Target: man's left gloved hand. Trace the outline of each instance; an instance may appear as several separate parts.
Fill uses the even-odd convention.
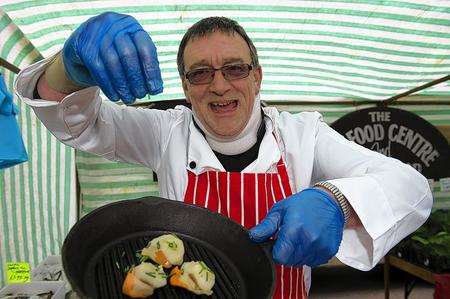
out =
[[[262,242],[276,234],[276,240],[274,245],[272,254],[275,262],[281,264],[291,266],[298,266],[307,265],[313,267],[325,263],[335,255],[338,249],[342,239],[344,224],[344,216],[340,207],[328,192],[317,188],[310,188],[302,191],[276,203],[271,209],[265,218],[256,226],[250,230],[249,234],[251,239],[256,242]]]

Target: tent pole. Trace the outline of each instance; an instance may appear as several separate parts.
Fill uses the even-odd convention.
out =
[[[450,79],[450,75],[447,75],[447,76],[437,79],[420,86],[414,88],[410,90],[400,94],[394,96],[382,101],[377,105],[386,106],[398,99],[409,95],[416,92],[427,88],[438,84],[446,81]]]
[[[14,65],[12,64],[0,57],[0,66],[1,66],[16,74],[18,74],[20,71],[20,69]]]

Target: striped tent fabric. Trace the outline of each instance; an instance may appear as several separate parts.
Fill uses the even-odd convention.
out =
[[[6,282],[4,267],[6,262],[25,261],[34,266],[50,254],[59,254],[62,242],[69,229],[76,220],[76,207],[74,151],[58,142],[42,125],[37,119],[30,108],[14,99],[19,109],[18,121],[29,158],[28,162],[0,171],[0,287]],[[0,56],[21,68],[43,58],[39,53],[7,15],[0,8]],[[12,90],[14,73],[0,69],[4,73],[7,86]]]
[[[97,156],[79,151],[77,151],[76,158],[77,172],[80,184],[81,216],[83,216],[96,208],[119,200],[134,199],[149,196],[158,196],[159,194],[157,183],[154,179],[153,174],[149,169],[142,166],[124,163],[111,162],[102,157]]]
[[[450,1],[386,1],[382,0],[278,1],[261,0],[250,3],[246,1],[176,0],[90,1],[68,0],[43,0],[35,1],[1,0],[1,8],[5,13],[0,20],[0,46],[2,57],[22,67],[38,59],[27,45],[19,46],[22,40],[29,40],[43,56],[47,57],[60,50],[65,40],[79,24],[90,17],[106,11],[132,14],[150,34],[157,47],[165,88],[162,94],[149,97],[142,101],[166,100],[184,98],[176,66],[176,54],[181,37],[187,28],[201,18],[218,15],[235,19],[245,28],[257,48],[263,70],[263,87],[260,97],[269,104],[294,113],[307,110],[317,110],[323,113],[326,121],[330,123],[346,113],[373,105],[341,104],[349,101],[360,102],[371,101],[376,102],[450,74]],[[6,261],[25,260],[34,265],[47,253],[57,252],[60,239],[75,220],[76,189],[74,185],[75,161],[80,183],[81,211],[82,215],[97,207],[114,200],[134,198],[157,194],[157,187],[149,170],[140,167],[110,162],[89,154],[76,152],[56,142],[35,118],[30,109],[19,103],[22,112],[19,120],[30,157],[30,162],[0,174],[0,196],[6,198],[0,204],[2,216],[8,218],[0,220],[0,229],[9,228],[9,235],[1,234],[1,268]],[[412,101],[434,103],[429,105],[400,105],[396,107],[416,113],[437,126],[450,126],[449,83],[445,82],[406,98]],[[44,197],[43,208],[53,207],[45,230],[29,228],[30,221],[39,223],[45,213],[23,214],[18,209],[29,211],[39,205],[38,194]],[[449,207],[450,193],[441,191],[439,182],[432,182],[436,200],[435,207]],[[15,227],[25,227],[35,233],[28,233],[33,243],[14,230]],[[7,27],[11,36],[6,49],[2,37]],[[34,191],[35,200],[24,205]],[[20,55],[13,54],[16,48],[23,49]],[[10,18],[19,29],[11,29]],[[58,230],[47,230],[57,224]],[[446,99],[448,104],[435,104]],[[300,101],[309,103],[305,105],[295,104]],[[11,73],[8,84],[14,80]],[[10,241],[12,235],[17,242]]]
[[[165,93],[151,98],[156,100],[184,98],[176,69],[176,53],[179,42],[186,29],[198,19],[208,16],[219,15],[233,18],[240,22],[255,43],[259,53],[264,73],[262,99],[270,101],[327,100],[380,100],[450,74],[450,1],[398,1],[364,0],[310,1],[273,1],[263,0],[250,4],[246,1],[216,1],[206,0],[182,1],[178,0],[94,1],[54,0],[26,1],[2,0],[3,8],[45,57],[59,50],[64,41],[81,22],[104,11],[114,11],[133,15],[151,35],[157,47],[165,85]],[[421,93],[427,96],[438,96],[449,95],[450,88],[447,82]]]

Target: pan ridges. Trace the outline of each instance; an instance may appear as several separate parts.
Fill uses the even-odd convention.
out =
[[[196,295],[184,289],[175,287],[168,285],[164,287],[156,289],[154,293],[150,298],[172,299],[177,298],[218,298],[223,299],[246,298],[246,293],[245,286],[241,283],[243,280],[236,267],[231,264],[226,258],[219,256],[220,254],[202,242],[187,236],[178,235],[183,241],[185,248],[185,252],[184,261],[204,261],[216,275],[216,282],[213,288],[213,295],[208,297]],[[151,235],[123,240],[119,243],[105,249],[104,254],[100,255],[95,265],[96,293],[96,298],[106,298],[110,299],[121,298],[130,298],[122,293],[122,285],[126,275],[127,270],[133,265],[137,265],[140,263],[139,258],[136,253],[146,246],[151,239],[165,233],[165,232],[158,233],[152,232]]]

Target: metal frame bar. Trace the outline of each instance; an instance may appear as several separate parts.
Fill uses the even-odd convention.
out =
[[[18,74],[20,71],[20,69],[14,65],[12,64],[0,57],[0,66],[1,66],[16,74]]]

